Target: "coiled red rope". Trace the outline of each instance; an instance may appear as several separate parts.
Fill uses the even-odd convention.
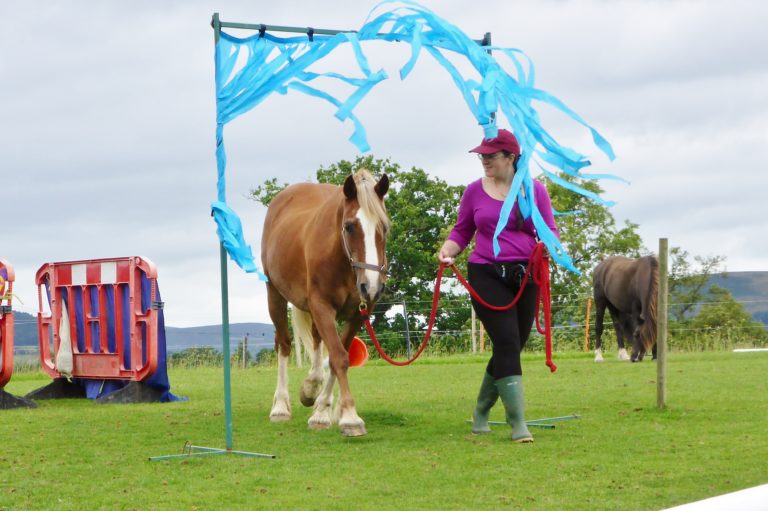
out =
[[[515,305],[522,294],[530,276],[538,287],[538,293],[536,311],[536,326],[539,333],[545,336],[545,343],[546,365],[550,368],[551,372],[555,372],[557,368],[552,360],[551,307],[550,273],[549,262],[543,243],[538,243],[530,256],[525,275],[519,290],[511,303],[503,306],[494,306],[484,301],[454,265],[450,266],[457,278],[468,291],[472,297],[485,307],[499,311],[507,310]],[[436,316],[441,281],[445,269],[448,265],[440,263],[437,274],[429,320],[424,339],[414,356],[404,361],[397,361],[388,356],[381,347],[369,318],[369,311],[363,302],[360,306],[360,312],[364,319],[364,323],[371,339],[381,357],[392,365],[401,366],[409,365],[421,355],[430,339]],[[544,327],[541,326],[540,315],[542,303],[544,311]]]

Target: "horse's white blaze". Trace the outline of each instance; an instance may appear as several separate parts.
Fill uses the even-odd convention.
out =
[[[383,264],[379,261],[378,252],[376,248],[376,228],[377,222],[361,209],[359,209],[356,215],[363,230],[364,238],[365,255],[364,257],[365,263],[374,265],[379,267]],[[371,270],[365,270],[365,274],[371,295],[375,295],[379,291],[381,273]]]
[[[277,386],[273,401],[273,406],[269,416],[274,420],[284,420],[291,417],[291,412],[290,401],[288,391],[288,361],[289,357],[278,353],[278,377]]]

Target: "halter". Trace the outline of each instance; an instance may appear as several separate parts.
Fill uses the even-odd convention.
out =
[[[353,258],[350,251],[345,234],[343,227],[341,230],[341,236],[345,252],[352,268],[376,271],[385,275],[387,275],[386,262],[384,265],[378,266],[371,264],[358,261]]]

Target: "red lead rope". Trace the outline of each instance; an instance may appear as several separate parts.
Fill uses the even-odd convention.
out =
[[[521,287],[511,303],[504,306],[494,306],[483,300],[454,265],[449,265],[458,279],[474,299],[487,308],[499,311],[507,310],[515,305],[522,294],[533,268],[533,280],[539,288],[536,311],[536,321],[537,331],[545,337],[546,364],[553,373],[557,368],[552,359],[551,318],[551,302],[549,262],[542,243],[538,243],[531,255]],[[395,361],[384,352],[376,336],[369,318],[369,312],[363,302],[360,307],[360,311],[364,318],[364,323],[371,339],[381,357],[392,365],[403,366],[410,364],[418,358],[425,348],[430,337],[435,321],[441,281],[446,264],[440,263],[437,274],[430,316],[425,337],[415,355],[406,361]],[[542,329],[540,321],[540,305],[544,304],[544,328]]]

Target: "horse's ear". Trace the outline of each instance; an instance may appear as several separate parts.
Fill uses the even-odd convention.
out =
[[[356,184],[352,175],[351,175],[346,178],[343,187],[344,193],[347,198],[351,200],[355,199],[357,196],[357,189]]]
[[[387,192],[389,187],[389,179],[387,174],[383,174],[379,181],[375,186],[374,189],[378,196],[383,199]]]

